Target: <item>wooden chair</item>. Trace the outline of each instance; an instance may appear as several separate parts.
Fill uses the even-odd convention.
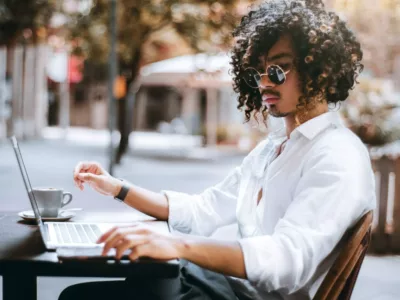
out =
[[[346,237],[343,239],[348,242],[345,243],[339,255],[325,277],[314,298],[314,300],[349,300],[351,296],[356,281],[363,261],[369,245],[371,237],[372,211],[370,211],[361,218],[355,226],[346,233]]]

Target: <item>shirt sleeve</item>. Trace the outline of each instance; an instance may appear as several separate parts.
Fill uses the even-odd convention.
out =
[[[212,187],[207,189],[202,193],[198,195],[191,195],[183,193],[171,191],[161,191],[168,198],[169,206],[169,217],[168,221],[171,227],[182,232],[206,236],[210,235],[219,227],[233,223],[236,218],[236,208],[238,188],[241,177],[241,166],[233,169],[225,179],[220,183]]]
[[[360,149],[347,149],[338,151],[334,149],[319,149],[305,162],[302,176],[294,191],[293,201],[284,216],[278,223],[272,235],[253,237],[239,240],[243,251],[247,276],[251,283],[262,290],[271,291],[282,291],[288,294],[295,292],[305,286],[312,278],[318,267],[333,250],[344,234],[347,229],[354,225],[361,216],[373,207],[375,194],[374,180],[369,158],[367,152],[360,154]]]

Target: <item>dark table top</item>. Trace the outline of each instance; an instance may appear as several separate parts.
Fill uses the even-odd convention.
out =
[[[47,251],[42,241],[38,227],[34,224],[22,220],[17,214],[17,212],[0,212],[0,275],[13,275],[29,273],[38,276],[60,276],[83,277],[117,277],[140,276],[162,277],[166,278],[171,277],[177,277],[179,270],[179,264],[178,260],[174,260],[166,262],[162,262],[151,260],[142,260],[138,262],[120,261],[122,262],[108,261],[77,261],[59,262],[55,251]],[[122,223],[132,222],[140,220],[149,220],[149,217],[133,212],[131,214],[114,212],[110,213],[98,212],[78,212],[76,216],[70,221],[103,222]]]

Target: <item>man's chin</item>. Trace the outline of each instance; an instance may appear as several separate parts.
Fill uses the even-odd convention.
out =
[[[291,113],[287,112],[282,112],[278,110],[275,106],[272,106],[268,108],[268,114],[273,117],[278,118],[282,118],[287,116]]]

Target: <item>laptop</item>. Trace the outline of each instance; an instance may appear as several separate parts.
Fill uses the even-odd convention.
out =
[[[101,235],[117,225],[124,225],[120,223],[96,223],[74,222],[43,222],[39,213],[39,211],[28,175],[16,137],[12,135],[11,140],[18,164],[33,212],[39,228],[42,239],[46,249],[51,250],[63,249],[63,253],[67,256],[77,256],[81,255],[88,256],[100,256],[104,244],[96,244],[96,242]],[[167,222],[163,221],[149,221],[148,224],[163,233],[169,233],[169,228]],[[115,252],[111,251],[109,255],[113,256]]]

